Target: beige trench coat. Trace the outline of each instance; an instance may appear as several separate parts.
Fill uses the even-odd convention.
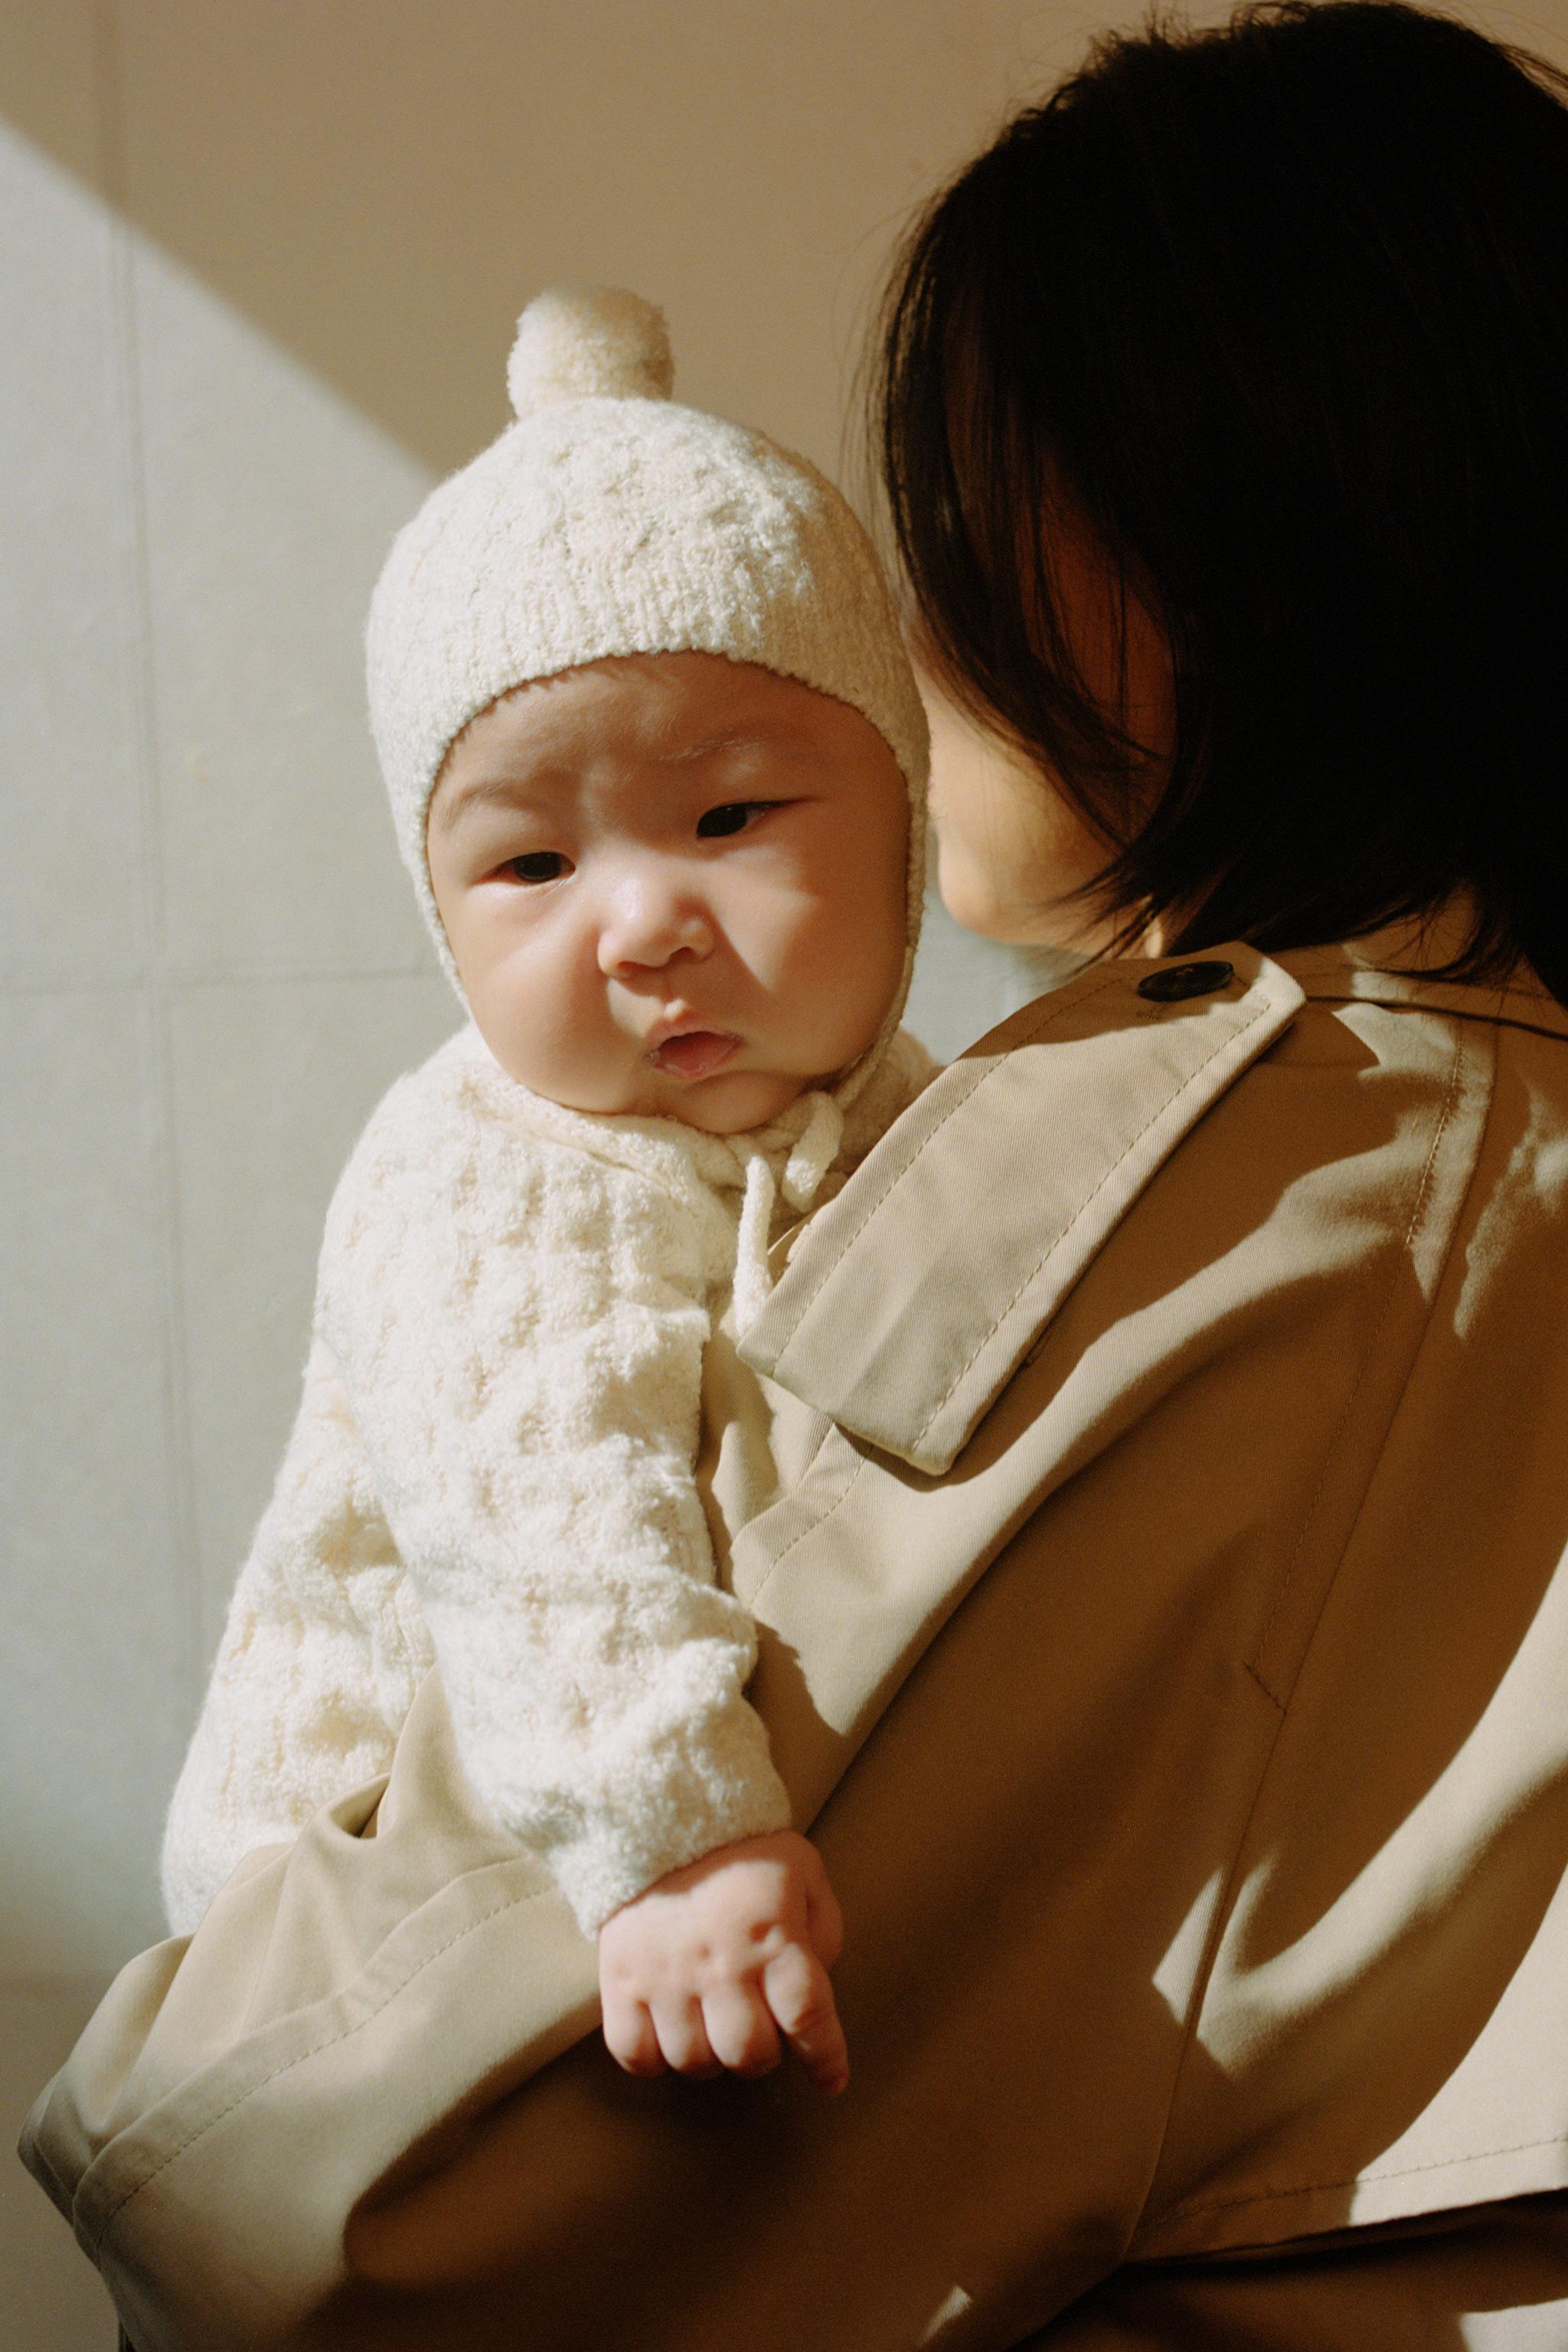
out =
[[[1568,1014],[1531,986],[1502,994],[1412,980],[1408,935],[1269,958],[1229,944],[1193,994],[1152,999],[1141,961],[1092,968],[1011,1021],[934,1083],[836,1200],[781,1246],[781,1280],[743,1351],[711,1349],[708,1481],[726,1575],[763,1627],[754,1696],[844,1905],[848,1943],[836,1976],[856,2073],[847,2095],[824,2102],[790,2069],[753,2084],[625,2078],[595,2033],[593,1956],[535,1864],[482,1821],[461,1781],[437,1677],[423,1685],[391,1772],[239,1871],[198,1930],[130,1964],[30,2121],[23,2150],[109,2281],[139,2352],[288,2345],[321,2352],[847,2352],[1385,2347],[1568,2343]]]

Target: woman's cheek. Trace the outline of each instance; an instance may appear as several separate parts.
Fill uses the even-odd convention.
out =
[[[951,818],[944,823],[933,802],[931,813],[935,851],[935,876],[939,895],[948,914],[962,927],[984,936],[995,936],[994,926],[1004,914],[997,904],[987,861],[975,856],[959,824]]]
[[[933,818],[937,834],[939,888],[946,909],[961,926],[1005,943],[1084,950],[1096,945],[1105,928],[1079,907],[1060,903],[1076,887],[1100,872],[1108,854],[1047,778],[999,751],[991,758],[972,757],[953,793],[933,784]]]

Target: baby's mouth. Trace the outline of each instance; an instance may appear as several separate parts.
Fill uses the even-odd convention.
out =
[[[651,1066],[661,1073],[687,1079],[700,1079],[713,1075],[727,1064],[742,1043],[737,1035],[709,1030],[693,1030],[668,1038],[646,1055]]]

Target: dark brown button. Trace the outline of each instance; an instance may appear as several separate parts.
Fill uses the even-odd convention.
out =
[[[1159,1003],[1175,1002],[1224,988],[1234,977],[1234,966],[1226,961],[1215,960],[1188,962],[1167,967],[1150,974],[1137,984],[1139,996]]]

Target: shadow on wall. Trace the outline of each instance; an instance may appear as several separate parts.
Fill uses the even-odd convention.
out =
[[[434,10],[422,0],[293,0],[284,8],[186,0],[10,0],[0,27],[0,111],[426,465],[444,471],[491,438],[504,419],[501,359],[521,302],[548,280],[613,280],[644,290],[670,312],[683,397],[755,423],[837,471],[843,406],[868,294],[904,213],[973,146],[1005,96],[1004,62],[1032,47],[1053,68],[1100,11],[1033,0],[706,0],[706,5],[635,5],[625,0],[467,0]]]
[[[870,294],[905,215],[1014,110],[1079,60],[1092,33],[1144,15],[1136,0],[379,0],[373,11],[354,0],[9,0],[0,16],[0,111],[426,465],[444,472],[492,437],[505,418],[499,358],[522,301],[550,280],[626,282],[664,305],[673,322],[681,397],[762,426],[837,473],[846,400]],[[1568,1],[1460,3],[1452,13],[1550,53],[1568,51]],[[1194,0],[1177,12],[1194,24],[1224,20],[1229,0]]]

